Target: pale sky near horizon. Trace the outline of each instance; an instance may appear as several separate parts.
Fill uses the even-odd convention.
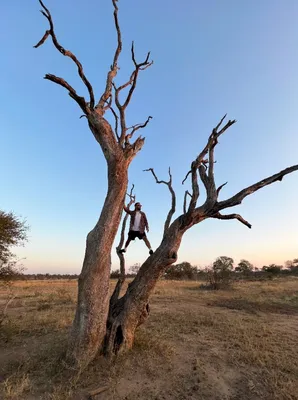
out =
[[[298,162],[297,108],[298,104],[298,2],[294,0],[254,0],[250,1],[228,0],[163,0],[119,0],[119,16],[124,44],[117,83],[122,84],[131,73],[130,45],[134,38],[136,55],[140,61],[149,49],[155,64],[141,74],[136,92],[127,113],[127,125],[145,121],[149,114],[154,117],[142,134],[146,136],[145,146],[132,163],[129,174],[131,183],[135,184],[137,199],[142,203],[150,224],[149,238],[155,250],[162,236],[164,218],[170,205],[170,197],[166,187],[155,182],[143,169],[154,167],[159,179],[167,179],[167,168],[171,166],[178,202],[178,212],[182,212],[183,194],[191,186],[181,184],[191,162],[203,147],[212,129],[225,113],[237,122],[221,139],[216,151],[215,177],[218,185],[228,181],[221,193],[221,199],[227,198],[245,187]],[[0,148],[1,194],[0,208],[23,216],[31,227],[27,245],[16,252],[29,272],[79,273],[84,256],[86,236],[98,219],[106,192],[106,165],[101,150],[90,132],[78,106],[68,95],[66,90],[42,78],[48,72],[62,77],[75,87],[78,93],[86,96],[86,90],[77,75],[75,65],[56,51],[49,39],[40,49],[32,49],[48,28],[47,21],[39,12],[38,0],[17,2],[1,2],[2,23],[0,27],[1,53],[1,89]],[[252,224],[251,230],[236,221],[207,220],[188,231],[185,235],[179,253],[179,261],[187,261],[202,267],[213,262],[216,257],[223,255],[230,256],[237,262],[243,257],[257,266],[273,263],[283,264],[286,260],[298,257],[297,226],[298,171],[246,198],[241,206],[233,208]],[[74,52],[81,62],[98,98],[101,94],[116,44],[111,0],[47,0],[46,5],[51,10],[59,42]],[[149,254],[143,242],[135,241],[126,255],[127,266],[143,262]],[[118,267],[117,256],[113,253],[112,261],[113,269]]]

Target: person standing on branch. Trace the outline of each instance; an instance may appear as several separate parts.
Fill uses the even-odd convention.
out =
[[[149,232],[149,227],[146,215],[145,213],[141,211],[142,206],[138,201],[135,205],[135,210],[131,210],[124,205],[124,210],[131,216],[129,232],[128,233],[128,238],[125,244],[125,248],[120,250],[121,253],[125,253],[132,239],[134,241],[136,237],[140,240],[144,240],[145,243],[149,250],[149,254],[152,255],[153,251],[150,243],[146,236],[145,229]]]

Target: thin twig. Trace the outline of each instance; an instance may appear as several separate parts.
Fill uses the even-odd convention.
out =
[[[127,131],[131,129],[133,130],[128,134],[125,137],[125,143],[128,143],[131,138],[132,138],[134,134],[137,130],[145,128],[149,122],[152,117],[153,116],[149,116],[145,122],[141,124],[137,124],[132,126],[133,127],[126,128]]]

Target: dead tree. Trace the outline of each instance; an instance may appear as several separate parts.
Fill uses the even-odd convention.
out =
[[[90,130],[101,147],[107,163],[108,187],[106,198],[98,222],[87,236],[85,257],[78,284],[78,303],[70,337],[67,355],[69,360],[73,361],[82,368],[92,360],[100,349],[108,356],[129,349],[133,344],[136,328],[145,321],[149,313],[149,298],[158,279],[170,265],[177,260],[177,253],[184,233],[194,225],[208,218],[229,219],[237,219],[248,227],[251,225],[238,214],[221,215],[221,210],[240,204],[244,198],[263,187],[281,179],[285,175],[297,170],[298,166],[292,166],[241,191],[230,198],[223,201],[217,200],[223,185],[216,188],[214,177],[214,150],[218,142],[218,138],[236,121],[229,121],[221,128],[224,118],[213,130],[205,147],[193,162],[186,178],[191,175],[192,193],[186,192],[184,202],[184,212],[171,223],[172,217],[176,210],[176,197],[172,185],[171,173],[168,182],[158,180],[153,169],[150,169],[158,183],[167,184],[172,197],[172,204],[165,223],[163,236],[160,246],[143,264],[134,280],[130,283],[124,296],[118,298],[122,282],[109,300],[109,282],[111,258],[111,249],[120,223],[127,187],[129,165],[144,144],[144,139],[140,136],[135,140],[135,135],[138,130],[146,127],[151,117],[144,122],[130,127],[126,127],[126,111],[135,90],[140,72],[152,65],[149,52],[142,63],[137,63],[133,43],[131,49],[131,53],[134,69],[127,82],[119,86],[114,82],[118,69],[118,61],[122,48],[121,33],[118,20],[117,0],[112,0],[114,11],[114,18],[117,35],[117,45],[111,67],[107,74],[105,90],[96,103],[93,89],[84,72],[82,65],[71,51],[64,49],[57,40],[51,15],[43,3],[39,0],[42,7],[41,11],[48,21],[50,27],[35,47],[40,47],[50,36],[56,49],[63,55],[71,58],[78,68],[78,73],[88,91],[88,101],[77,93],[63,78],[50,74],[45,75],[45,79],[49,80],[65,88],[72,99],[76,101],[86,117]],[[206,189],[207,197],[203,205],[198,206],[199,190],[199,177]],[[115,118],[114,130],[105,117],[106,111],[111,111]],[[123,103],[119,100],[126,91]],[[187,195],[190,199],[188,205]]]
[[[121,31],[119,26],[117,0],[112,0],[114,11],[114,19],[117,36],[117,45],[111,67],[107,74],[105,89],[96,103],[93,87],[85,75],[82,65],[73,53],[62,46],[57,39],[51,14],[41,0],[39,0],[42,7],[41,13],[45,16],[49,24],[49,28],[39,42],[34,47],[39,47],[49,38],[51,38],[55,48],[63,55],[72,59],[78,70],[79,75],[87,90],[89,99],[87,100],[76,92],[74,88],[64,79],[51,74],[46,74],[45,78],[65,88],[72,99],[76,101],[86,117],[90,129],[101,148],[107,163],[108,186],[106,198],[98,221],[87,237],[85,256],[78,284],[78,302],[70,338],[68,352],[68,358],[74,361],[82,367],[90,362],[97,353],[104,339],[109,306],[109,283],[111,259],[111,249],[120,223],[127,186],[129,165],[144,144],[144,138],[140,136],[135,139],[135,135],[138,130],[145,128],[151,117],[147,118],[146,122],[129,127],[126,124],[126,111],[135,91],[140,72],[151,66],[150,53],[148,53],[144,61],[139,64],[136,60],[133,42],[131,49],[131,54],[134,67],[131,75],[125,83],[117,87],[114,81],[118,70],[118,62],[122,47]],[[115,118],[115,128],[113,129],[105,116],[108,111],[112,112]],[[112,106],[115,102],[118,111],[118,115]],[[120,102],[120,93],[124,101]]]
[[[286,175],[298,170],[298,165],[291,166],[240,191],[233,196],[225,200],[219,201],[219,193],[226,183],[216,187],[214,176],[214,151],[219,137],[231,126],[237,121],[229,120],[223,127],[224,116],[219,123],[212,131],[205,146],[198,156],[192,163],[183,183],[191,176],[192,193],[185,191],[183,211],[171,224],[172,217],[175,212],[176,197],[172,184],[172,177],[169,170],[170,177],[168,182],[159,180],[152,167],[146,171],[151,171],[157,183],[162,183],[168,186],[172,200],[171,207],[167,216],[161,243],[152,256],[144,262],[134,280],[130,283],[124,296],[111,305],[107,327],[107,331],[105,343],[105,349],[108,354],[122,352],[130,348],[133,344],[136,328],[144,322],[149,313],[149,298],[159,278],[171,264],[177,260],[177,255],[184,233],[193,226],[209,218],[213,218],[225,220],[236,219],[250,229],[252,225],[240,215],[235,213],[229,214],[221,214],[222,210],[241,204],[245,197],[268,185],[281,180]],[[203,204],[198,207],[197,203],[199,198],[201,183],[206,188],[206,198]],[[189,195],[189,203],[186,202]]]

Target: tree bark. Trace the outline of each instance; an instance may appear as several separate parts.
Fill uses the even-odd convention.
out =
[[[124,352],[131,348],[133,344],[136,329],[145,321],[148,316],[150,311],[149,302],[149,298],[158,280],[167,268],[177,260],[177,252],[179,248],[183,234],[187,230],[183,222],[183,218],[179,217],[173,223],[165,235],[160,245],[154,254],[148,257],[140,269],[135,279],[130,283],[124,296],[111,305],[107,322],[106,335],[103,348],[103,353],[108,356]]]
[[[128,178],[127,172],[130,160],[125,159],[122,152],[110,134],[111,128],[107,121],[95,114],[88,118],[90,127],[95,137],[99,142],[106,157],[108,169],[108,188],[106,197],[99,220],[94,228],[87,236],[85,256],[82,270],[78,283],[78,303],[69,341],[68,354],[68,359],[83,369],[96,355],[101,345],[105,335],[107,318],[109,306],[109,284],[111,261],[111,250],[120,222],[127,188]]]

